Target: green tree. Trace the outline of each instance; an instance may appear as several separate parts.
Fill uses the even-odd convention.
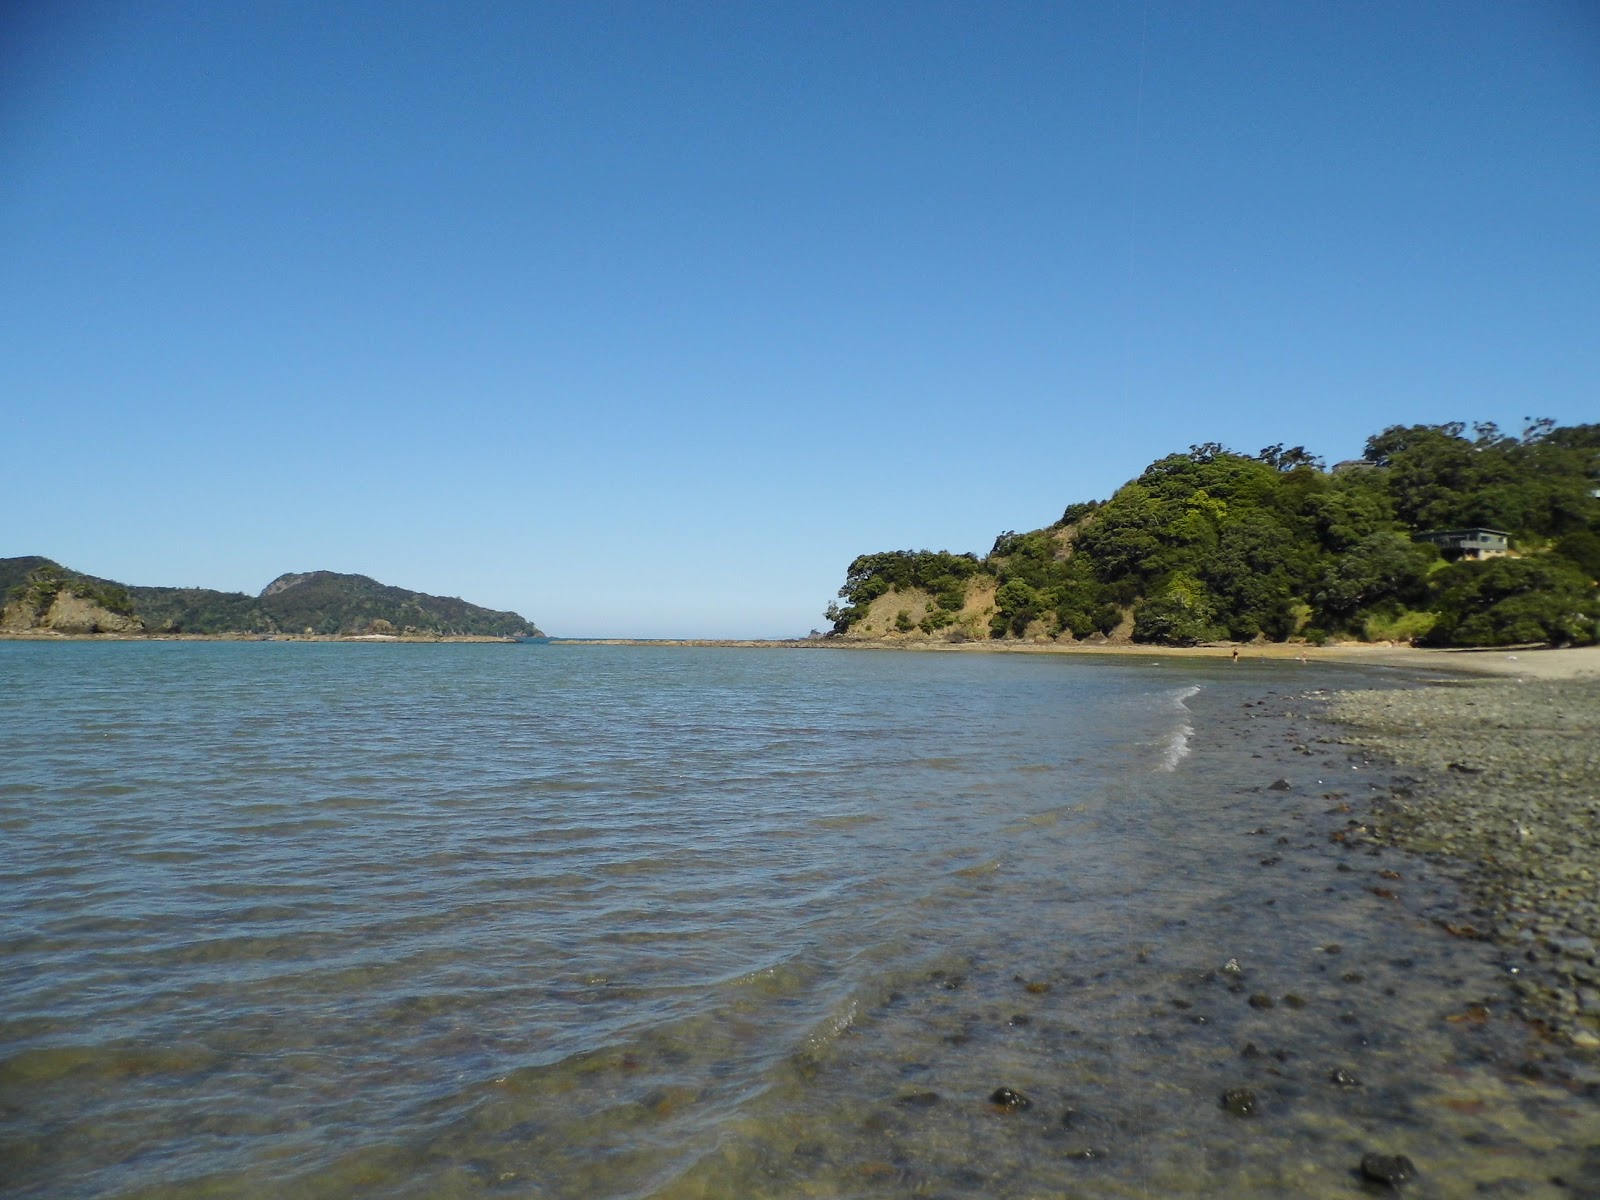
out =
[[[1600,580],[1600,535],[1587,528],[1579,528],[1564,535],[1555,543],[1554,551],[1578,568],[1591,580]]]
[[[1592,580],[1567,561],[1550,555],[1533,558],[1501,558],[1457,563],[1438,573],[1431,606],[1440,616],[1425,640],[1436,645],[1505,645],[1534,642],[1588,644],[1596,641],[1596,627],[1600,620],[1600,597]]]
[[[1189,645],[1219,637],[1222,631],[1216,624],[1216,602],[1203,583],[1192,575],[1177,573],[1164,582],[1154,595],[1142,602],[1135,611],[1134,641]]]
[[[1380,609],[1396,610],[1425,604],[1428,598],[1428,577],[1439,555],[1432,545],[1415,543],[1399,532],[1385,531],[1372,533],[1343,554],[1328,559],[1312,591],[1315,622],[1327,630],[1354,630],[1363,613]]]
[[[1031,621],[1039,616],[1044,607],[1039,592],[1032,586],[1021,579],[1014,578],[1000,585],[996,592],[995,601],[997,612],[991,620],[991,633],[995,636],[1001,636],[1008,631],[1020,635]]]

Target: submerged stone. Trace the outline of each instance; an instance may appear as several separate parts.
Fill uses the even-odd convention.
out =
[[[1396,1187],[1414,1178],[1416,1174],[1416,1167],[1406,1155],[1386,1155],[1370,1153],[1361,1158],[1360,1171],[1363,1178],[1370,1181]]]
[[[989,1098],[991,1104],[1004,1112],[1013,1112],[1030,1108],[1032,1102],[1025,1095],[1010,1088],[1001,1087],[995,1090]]]
[[[1242,1087],[1225,1090],[1220,1099],[1220,1107],[1229,1114],[1238,1117],[1252,1117],[1258,1114],[1258,1100],[1256,1095],[1251,1089]]]

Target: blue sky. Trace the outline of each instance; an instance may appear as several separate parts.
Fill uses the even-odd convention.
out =
[[[986,551],[996,532],[1048,524],[1068,502],[1105,496],[1159,455],[1212,439],[1248,451],[1279,441],[1343,459],[1386,424],[1550,416],[1565,424],[1600,419],[1600,9],[1589,3],[538,4],[512,3],[13,4],[0,27],[0,439],[6,466],[0,555],[37,553],[119,580],[257,591],[279,572],[331,568],[524,613],[557,635],[797,636],[816,626],[855,554],[899,547]]]

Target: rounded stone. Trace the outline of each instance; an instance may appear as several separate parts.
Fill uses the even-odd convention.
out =
[[[1013,1112],[1030,1108],[1032,1102],[1025,1095],[1010,1088],[1002,1087],[995,1090],[989,1097],[990,1103],[1004,1112]]]
[[[1370,1153],[1361,1158],[1360,1171],[1363,1178],[1370,1181],[1396,1187],[1416,1177],[1416,1167],[1406,1155],[1387,1155]]]
[[[1241,1117],[1252,1117],[1258,1114],[1258,1100],[1256,1095],[1251,1089],[1242,1087],[1228,1089],[1221,1094],[1220,1107],[1232,1116]]]

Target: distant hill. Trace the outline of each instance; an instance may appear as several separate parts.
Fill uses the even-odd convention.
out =
[[[251,633],[260,634],[491,636],[540,636],[534,624],[514,612],[490,610],[454,597],[435,596],[386,585],[366,576],[325,571],[280,575],[257,596],[198,588],[132,586],[78,572],[39,556],[0,559],[0,627],[6,630],[53,629],[59,632],[120,632],[211,634]]]

